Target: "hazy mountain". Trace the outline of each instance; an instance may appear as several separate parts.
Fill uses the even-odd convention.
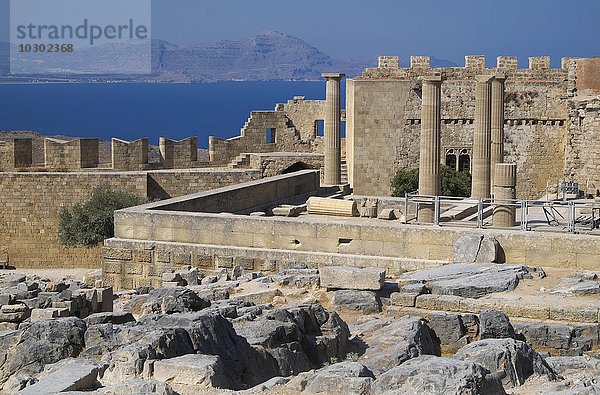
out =
[[[367,67],[376,67],[376,61],[343,61],[334,59],[299,38],[278,32],[267,32],[253,37],[235,41],[206,42],[188,46],[180,46],[161,40],[152,40],[151,75],[128,76],[107,74],[99,75],[97,71],[106,69],[129,70],[136,70],[139,60],[143,58],[143,46],[120,44],[78,50],[70,54],[49,57],[36,54],[27,54],[26,61],[42,69],[56,71],[50,79],[43,71],[37,76],[24,77],[30,80],[48,80],[65,79],[73,81],[103,81],[110,80],[133,81],[174,82],[211,82],[231,80],[318,80],[322,72],[332,71],[345,73],[349,78],[358,75]],[[10,47],[8,43],[0,43],[0,75],[7,75],[9,71]],[[432,57],[432,67],[455,67],[454,63]],[[65,69],[58,61],[63,61],[68,56],[69,68]],[[8,76],[4,81],[16,79]]]
[[[157,39],[153,43],[153,70],[166,78],[177,77],[194,81],[245,80],[304,80],[319,79],[322,72],[329,71],[343,72],[350,76],[357,76],[369,64],[335,60],[298,38],[278,32],[269,32],[238,41],[224,41],[212,43],[201,43],[191,46],[179,47]]]

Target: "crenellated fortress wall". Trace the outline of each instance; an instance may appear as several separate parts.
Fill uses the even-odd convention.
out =
[[[497,58],[495,67],[487,67],[485,56],[465,56],[465,67],[445,68],[432,68],[428,56],[411,56],[410,67],[400,68],[398,56],[381,56],[377,68],[366,69],[363,74],[347,82],[347,117],[348,169],[350,182],[356,194],[390,195],[389,181],[398,169],[415,167],[418,163],[421,107],[419,78],[442,73],[447,79],[442,85],[441,109],[442,113],[442,163],[448,155],[462,153],[469,157],[473,142],[475,101],[475,77],[479,75],[495,75],[502,72],[506,77],[505,90],[505,161],[517,163],[518,169],[517,191],[520,198],[537,198],[563,180],[586,183],[600,189],[600,172],[591,160],[600,154],[600,149],[592,142],[597,129],[598,110],[587,95],[600,94],[600,74],[594,73],[600,65],[600,58],[586,59],[562,58],[561,68],[551,68],[550,57],[530,57],[528,68],[519,68],[517,57],[502,56]],[[580,161],[582,153],[591,161]]]

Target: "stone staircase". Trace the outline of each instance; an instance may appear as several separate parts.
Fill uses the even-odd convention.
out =
[[[348,183],[348,172],[347,163],[344,159],[342,162],[341,160],[341,183],[344,184]]]
[[[249,168],[250,164],[250,154],[248,153],[242,153],[233,159],[228,165],[228,167],[234,169]]]

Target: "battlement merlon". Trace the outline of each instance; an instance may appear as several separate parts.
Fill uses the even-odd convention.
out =
[[[32,146],[32,138],[16,138],[6,141],[0,141],[0,171],[14,171],[15,169],[31,167],[32,165],[32,156],[33,151]]]
[[[354,78],[358,80],[415,79],[420,77],[438,73],[446,74],[449,81],[458,80],[469,80],[479,74],[495,74],[501,71],[505,73],[508,82],[514,81],[525,82],[529,81],[561,84],[568,80],[573,82],[582,78],[584,67],[587,71],[586,80],[595,79],[591,77],[598,68],[596,64],[600,64],[600,58],[561,58],[561,66],[552,68],[550,56],[544,56],[528,57],[528,67],[519,67],[519,59],[515,56],[497,56],[495,66],[488,67],[486,57],[482,55],[466,55],[464,66],[460,67],[432,67],[430,56],[411,56],[409,67],[399,67],[400,61],[398,56],[378,56],[378,67],[365,69],[362,75]],[[589,80],[586,85],[590,85]]]

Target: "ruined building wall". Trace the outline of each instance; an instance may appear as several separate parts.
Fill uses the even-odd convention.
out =
[[[215,164],[226,164],[230,162],[237,156],[242,153],[256,153],[285,151],[290,152],[311,152],[311,147],[310,143],[302,143],[298,130],[292,125],[290,120],[283,111],[256,111],[251,113],[250,117],[242,129],[240,136],[229,139],[222,139],[211,136],[209,139],[209,149],[210,161]],[[271,131],[272,140],[267,140],[267,130]]]
[[[506,73],[505,132],[505,161],[518,163],[517,195],[521,198],[537,198],[542,195],[548,184],[552,185],[563,179],[564,172],[567,120],[568,69],[551,69],[549,57],[530,58],[529,69],[518,69],[516,57],[499,57],[495,68],[485,68],[485,57],[468,55],[464,68],[430,69],[429,57],[411,57],[411,68],[397,68],[397,58],[389,57],[380,60],[380,68],[366,69],[363,76],[348,82],[348,129],[350,150],[349,170],[355,193],[390,195],[390,180],[398,169],[418,167],[419,158],[420,118],[421,97],[416,81],[419,77],[438,72],[444,73],[448,78],[442,85],[441,159],[444,164],[446,152],[451,149],[471,149],[474,129],[475,75]],[[382,150],[372,150],[379,145]],[[404,92],[400,98],[398,92]]]
[[[213,164],[227,164],[242,153],[295,152],[306,152],[323,153],[322,138],[317,135],[317,121],[324,119],[325,109],[325,100],[306,100],[302,97],[297,97],[282,104],[277,104],[275,111],[256,111],[252,112],[249,119],[241,130],[240,136],[228,139],[223,139],[211,136],[209,140],[209,151],[210,159]],[[267,140],[267,129],[274,130],[274,142]]]

